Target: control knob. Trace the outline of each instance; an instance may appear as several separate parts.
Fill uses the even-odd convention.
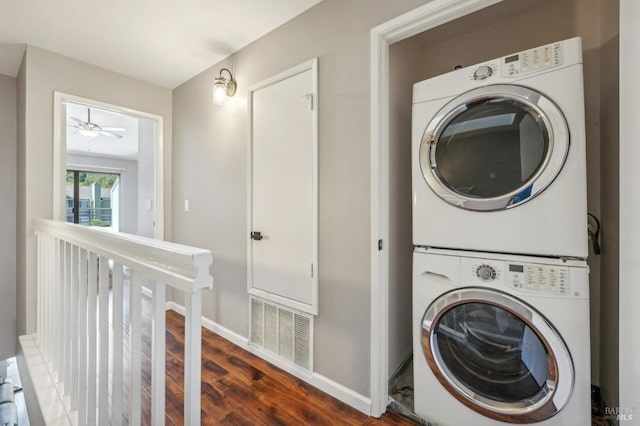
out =
[[[495,279],[496,277],[496,272],[494,268],[490,265],[485,264],[478,266],[476,270],[476,276],[480,279],[484,281],[491,281]]]
[[[477,68],[474,72],[473,76],[474,80],[483,80],[489,77],[493,74],[493,71],[491,67],[486,65],[482,65]]]

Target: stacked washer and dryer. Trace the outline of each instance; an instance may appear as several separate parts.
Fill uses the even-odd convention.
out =
[[[414,411],[423,418],[444,425],[491,425],[505,423],[556,425],[590,425],[590,358],[589,305],[585,135],[581,40],[577,37],[464,68],[415,84],[413,94],[413,305]]]

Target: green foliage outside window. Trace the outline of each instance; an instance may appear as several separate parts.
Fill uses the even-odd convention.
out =
[[[79,186],[89,186],[93,183],[96,182],[100,184],[102,188],[109,189],[112,187],[118,177],[117,175],[100,173],[79,172]],[[67,172],[66,181],[68,185],[73,185],[74,172]]]

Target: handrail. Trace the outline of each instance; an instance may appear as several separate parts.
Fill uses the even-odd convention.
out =
[[[108,257],[119,262],[143,271],[151,277],[158,280],[167,280],[167,284],[184,292],[190,292],[213,287],[213,279],[209,273],[209,267],[213,260],[211,251],[170,242],[113,231],[99,227],[90,227],[58,221],[43,219],[34,221],[35,233],[44,233],[87,249],[99,255]]]
[[[200,424],[201,340],[201,321],[202,289],[212,288],[213,279],[209,271],[213,259],[211,251],[118,232],[98,227],[89,227],[58,221],[41,219],[33,222],[38,247],[37,277],[37,331],[32,340],[43,357],[69,419],[75,418],[76,425],[121,424],[125,382],[129,387],[128,419],[130,424],[139,424],[142,419],[141,399],[142,357],[142,317],[143,287],[151,290],[151,352],[151,423],[163,426],[165,417],[165,313],[168,287],[183,293],[185,307],[184,352],[184,424]],[[127,356],[129,360],[126,374],[123,360]],[[122,379],[127,373],[128,381]],[[128,320],[123,323],[123,314]]]

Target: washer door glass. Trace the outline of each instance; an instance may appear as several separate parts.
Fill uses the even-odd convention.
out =
[[[472,90],[450,101],[437,113],[426,129],[420,148],[420,164],[426,181],[439,197],[452,205],[472,210],[498,210],[512,207],[531,199],[542,191],[555,179],[565,162],[569,143],[569,132],[563,115],[555,104],[537,92],[521,86],[503,85],[493,85]]]
[[[421,339],[424,355],[434,375],[454,397],[472,409],[488,417],[507,422],[521,423],[542,421],[556,414],[565,406],[572,392],[574,379],[573,363],[568,348],[553,326],[534,309],[522,301],[502,292],[482,288],[468,287],[451,291],[434,300],[425,313],[421,325]]]
[[[436,349],[439,353],[443,364],[454,377],[475,393],[490,400],[511,403],[534,397],[545,390],[549,369],[547,361],[548,353],[543,342],[527,324],[511,313],[496,306],[480,303],[466,303],[455,307],[444,313],[438,322],[434,331],[437,345]]]

